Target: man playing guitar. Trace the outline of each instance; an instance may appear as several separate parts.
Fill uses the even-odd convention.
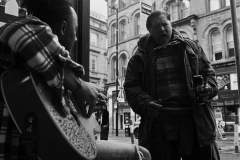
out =
[[[74,112],[78,113],[80,111],[82,116],[86,119],[90,118],[96,106],[106,105],[106,98],[94,84],[82,80],[81,77],[84,73],[84,69],[81,65],[76,63],[71,59],[70,55],[72,47],[77,38],[78,21],[76,13],[67,0],[23,0],[21,6],[27,8],[28,16],[23,17],[19,17],[15,20],[11,21],[2,27],[0,31],[0,66],[6,70],[10,68],[22,68],[30,73],[30,77],[35,81],[34,76],[41,77],[45,81],[49,88],[54,91],[60,101],[57,113],[62,111],[66,115],[70,115]],[[9,108],[4,108],[1,122],[0,145],[3,149],[0,150],[0,159],[41,159],[41,155],[30,157],[26,157],[26,146],[22,149],[19,140],[19,134],[11,119],[14,115],[9,116]],[[76,159],[117,159],[152,159],[149,153],[145,148],[134,145],[126,144],[117,144],[119,143],[96,141],[96,147],[97,153],[96,157],[76,157]],[[37,93],[41,92],[41,88],[37,88]],[[45,150],[46,154],[52,152]],[[4,88],[4,82],[2,82],[2,88]],[[73,115],[74,119],[80,120]],[[36,82],[35,88],[38,87]],[[5,94],[5,102],[7,99]],[[61,117],[59,113],[58,118]],[[29,123],[32,121],[28,119]],[[60,147],[64,148],[64,146],[58,146]],[[25,94],[23,90],[22,94]],[[75,124],[81,124],[79,122]],[[4,78],[4,73],[2,77]]]

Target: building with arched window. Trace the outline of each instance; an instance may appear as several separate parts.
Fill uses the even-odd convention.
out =
[[[104,91],[106,82],[107,80],[107,34],[107,26],[106,17],[94,11],[90,10],[90,45],[89,50],[90,48],[89,55],[89,80],[90,82],[96,84],[103,91]]]
[[[108,50],[107,54],[108,60],[108,74],[107,79],[108,95],[109,101],[108,99],[108,104],[110,120],[110,131],[114,131],[116,128],[116,101],[117,103],[116,94],[116,59],[118,59],[118,73],[119,91],[123,96],[118,103],[118,129],[125,129],[126,125],[124,119],[125,115],[129,115],[129,114],[133,117],[135,116],[128,105],[124,97],[124,91],[122,90],[123,86],[122,86],[126,72],[127,64],[130,57],[134,54],[136,50],[137,42],[140,36],[140,5],[139,0],[107,0],[109,6],[114,7],[118,6],[118,57],[116,57],[116,10],[109,7],[108,12]]]

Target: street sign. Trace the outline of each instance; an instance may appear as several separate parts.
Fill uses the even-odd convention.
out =
[[[153,1],[151,0],[141,0],[140,3],[140,31],[141,35],[144,35],[148,33],[148,31],[146,27],[146,22],[147,18],[151,13],[152,9],[152,5]]]

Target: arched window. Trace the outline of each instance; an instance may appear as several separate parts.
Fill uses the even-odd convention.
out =
[[[126,22],[124,19],[122,22],[121,20],[120,27],[120,41],[122,41],[126,39]]]
[[[116,76],[116,57],[114,57],[113,59],[112,57],[111,70],[111,76],[112,80],[115,80]]]
[[[134,20],[134,24],[135,36],[139,35],[140,33],[140,14],[139,13],[135,15]]]
[[[113,24],[111,28],[111,44],[115,44],[116,42],[116,24]]]
[[[190,5],[189,0],[184,0],[180,3],[181,7],[181,12],[182,18],[185,18],[189,16],[190,15],[190,11],[189,7]]]
[[[232,27],[228,27],[226,31],[226,34],[227,46],[229,57],[234,57],[234,45],[233,36],[233,32]]]
[[[122,55],[120,58],[119,65],[120,69],[120,73],[119,71],[120,75],[118,76],[122,77],[125,77],[126,73],[127,63],[127,59],[126,55]]]
[[[212,45],[213,61],[221,60],[222,58],[222,46],[221,35],[219,31],[217,30],[216,30],[212,32],[211,37]]]

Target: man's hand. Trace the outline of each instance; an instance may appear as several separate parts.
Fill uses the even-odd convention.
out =
[[[161,101],[160,99],[156,101],[150,101],[147,107],[147,112],[148,116],[152,117],[156,117],[158,114],[159,107],[160,108],[162,108]]]
[[[81,85],[80,86],[76,91],[72,92],[74,97],[79,101],[81,102],[81,108],[86,116],[86,117],[90,117],[92,114],[94,110],[95,105],[96,107],[97,102],[101,102],[102,103],[106,100],[106,96],[100,93],[100,90],[95,84],[83,81],[84,80],[78,79],[81,81]]]
[[[197,94],[199,95],[196,95],[200,98],[204,99],[204,100],[208,98],[212,95],[212,88],[211,87],[207,82],[206,85],[201,85],[197,86]]]

